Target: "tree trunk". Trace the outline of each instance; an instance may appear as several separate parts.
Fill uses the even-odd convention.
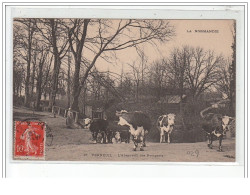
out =
[[[21,97],[22,93],[22,85],[20,85],[19,88],[19,97]]]
[[[75,61],[75,69],[73,81],[73,90],[72,94],[73,98],[73,102],[71,106],[72,109],[76,111],[79,111],[79,104],[78,106],[79,100],[78,100],[80,93],[81,90],[79,77],[80,73],[80,68],[82,56],[82,52],[85,41],[85,40],[87,33],[88,23],[91,21],[87,19],[85,19],[83,28],[81,40],[78,43],[76,47],[77,48],[76,51],[74,49],[72,45],[72,34],[69,34],[69,39],[71,47],[71,49],[74,55]],[[81,85],[84,85],[87,77],[85,75],[84,82],[81,83]]]
[[[52,87],[49,99],[49,108],[52,109],[52,108],[55,104],[56,96],[58,88],[58,78],[60,69],[61,61],[58,51],[57,44],[56,31],[55,27],[55,23],[54,19],[50,19],[51,31],[52,39],[52,43],[54,58],[54,65],[53,74],[52,83]]]
[[[70,95],[70,56],[68,51],[68,63],[67,78],[67,108],[71,107],[70,106],[70,99],[71,101],[70,97],[71,93]]]
[[[13,96],[17,96],[18,94],[18,88],[15,84],[14,78],[13,80]],[[15,75],[12,76],[15,78]],[[16,92],[17,92],[17,93],[16,94]]]
[[[136,102],[138,102],[139,98],[139,82],[137,82],[136,85]]]
[[[79,87],[80,83],[79,79],[80,69],[80,63],[81,63],[79,59],[75,62],[75,69],[73,81],[73,102],[71,108],[76,111],[79,111],[78,103],[80,102],[78,100],[80,92],[79,91]]]
[[[32,40],[30,35],[29,35],[28,44],[28,49],[27,64],[27,73],[25,83],[25,102],[24,102],[26,107],[29,107],[30,101],[30,93],[29,89],[30,87],[30,74],[31,58],[31,42]],[[30,32],[28,33],[30,34]]]
[[[52,89],[50,94],[49,107],[50,108],[52,108],[55,104],[56,96],[58,88],[58,77],[60,68],[60,64],[61,64],[60,60],[58,56],[55,56],[54,61],[54,68],[53,72],[52,85]]]
[[[42,92],[41,88],[42,82],[42,67],[43,67],[41,63],[39,66],[39,72],[37,81],[36,90],[36,107],[35,105],[36,110],[40,111],[38,110],[42,109],[40,107],[41,96]]]
[[[32,71],[31,82],[31,96],[32,96],[34,92],[34,88],[35,74],[35,64],[33,63]]]
[[[78,102],[79,104],[78,96],[73,96],[73,100],[72,107],[71,105],[72,110],[79,111],[79,109]]]
[[[233,51],[232,58],[231,71],[230,69],[232,76],[232,77],[230,81],[230,98],[229,96],[230,100],[230,111],[233,116],[235,116],[235,111],[236,105],[235,107],[236,101],[236,92],[235,94],[236,88],[236,24],[234,21],[234,25],[233,28],[234,26],[233,42],[232,47],[231,45]]]

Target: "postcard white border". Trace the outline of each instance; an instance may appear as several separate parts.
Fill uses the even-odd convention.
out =
[[[77,7],[73,6],[53,6],[53,9],[48,3],[46,7],[40,6],[8,6],[6,8],[6,60],[5,58],[6,66],[6,79],[6,136],[6,176],[9,177],[66,177],[76,177],[111,176],[128,176],[132,173],[137,172],[138,176],[166,177],[216,177],[244,177],[244,129],[244,90],[245,83],[244,76],[245,61],[244,54],[244,35],[245,31],[244,26],[244,4],[238,4],[242,6],[214,6],[208,5],[200,6],[139,6],[141,7],[133,6],[109,6],[102,7],[90,6],[86,7],[82,6]],[[12,21],[13,17],[34,17],[39,18],[43,17],[58,18],[70,18],[74,17],[83,18],[133,18],[168,19],[235,19],[237,24],[237,102],[236,119],[237,123],[236,142],[236,163],[180,163],[148,162],[83,162],[45,161],[37,162],[29,161],[21,162],[12,160],[12,120],[12,25]]]

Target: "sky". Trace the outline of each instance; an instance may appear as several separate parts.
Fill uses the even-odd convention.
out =
[[[186,45],[196,47],[201,47],[207,50],[211,50],[215,52],[215,54],[219,55],[221,54],[227,57],[231,56],[232,52],[231,46],[232,44],[232,34],[233,20],[170,20],[170,24],[175,27],[175,36],[169,41],[165,43],[161,44],[160,43],[155,47],[149,44],[143,44],[144,51],[148,59],[148,63],[152,62],[155,60],[163,58],[168,56],[173,48],[178,47],[176,48]],[[139,58],[134,48],[128,48],[130,49],[123,50],[116,53],[118,58],[115,63],[109,63],[102,61],[104,60],[99,59],[96,64],[97,69],[101,71],[105,71],[109,70],[113,72],[120,73],[122,64],[125,72],[129,70],[129,66],[126,64],[131,63]],[[213,33],[203,32],[196,32],[196,30],[213,30]]]

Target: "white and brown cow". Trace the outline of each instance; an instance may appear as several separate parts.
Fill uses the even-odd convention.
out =
[[[235,120],[234,118],[227,116],[222,116],[221,114],[217,114],[209,113],[205,115],[203,114],[204,112],[204,110],[200,113],[201,115],[201,116],[204,120],[202,124],[202,129],[206,132],[208,139],[208,147],[212,149],[212,144],[215,136],[216,137],[219,139],[219,150],[221,153],[222,149],[222,143],[223,137],[229,129],[229,128],[231,121]],[[209,110],[207,109],[205,109],[205,110]]]
[[[129,128],[130,134],[131,132],[133,143],[134,141],[134,146],[133,150],[136,151],[136,148],[138,147],[138,143],[140,146],[140,150],[143,151],[143,147],[146,146],[145,143],[145,133],[149,131],[151,127],[151,123],[149,117],[145,114],[142,112],[138,111],[132,112],[128,112],[124,110],[123,110],[119,112],[116,112],[116,114],[119,118],[118,126],[119,125],[124,126],[128,126]]]
[[[166,115],[162,115],[158,118],[157,123],[157,128],[159,129],[160,133],[160,143],[167,142],[170,143],[170,137],[174,127],[175,121],[175,117],[176,115],[172,113]],[[166,142],[166,135],[166,133],[168,138]]]

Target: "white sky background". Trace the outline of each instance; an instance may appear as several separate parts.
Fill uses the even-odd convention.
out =
[[[148,65],[155,60],[163,58],[168,56],[173,48],[182,46],[187,45],[195,47],[199,46],[207,50],[214,50],[216,55],[223,54],[226,58],[231,56],[232,52],[231,46],[232,42],[232,28],[233,20],[170,20],[171,25],[175,26],[175,30],[176,36],[171,38],[173,39],[163,44],[159,43],[157,48],[149,44],[143,44],[144,51],[148,59]],[[96,64],[97,69],[100,71],[105,71],[109,70],[116,73],[121,73],[121,68],[123,63],[124,68],[124,72],[127,72],[129,67],[127,64],[139,59],[137,54],[135,48],[129,48],[124,50],[118,51],[116,53],[118,59],[112,63],[108,63],[103,60],[99,58]],[[201,33],[193,32],[196,30],[218,30],[220,33]],[[192,32],[188,34],[187,30],[191,30]]]

